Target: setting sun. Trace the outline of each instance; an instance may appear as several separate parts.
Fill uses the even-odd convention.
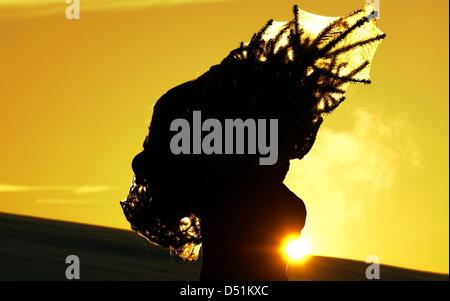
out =
[[[310,242],[303,236],[291,235],[285,239],[283,244],[282,251],[284,255],[289,262],[302,262],[308,258],[311,253],[312,249]]]

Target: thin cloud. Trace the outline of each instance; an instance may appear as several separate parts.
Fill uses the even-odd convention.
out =
[[[85,194],[103,192],[113,190],[114,188],[110,186],[102,185],[92,185],[74,186],[70,186],[46,185],[41,186],[37,185],[27,185],[5,184],[0,184],[0,193],[9,193],[32,192],[65,192],[77,194]]]
[[[84,186],[76,187],[74,190],[75,193],[80,194],[94,193],[108,191],[113,189],[112,187],[104,185],[86,185],[88,186]]]

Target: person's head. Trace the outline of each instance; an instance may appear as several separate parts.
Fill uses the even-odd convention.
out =
[[[342,103],[348,83],[369,83],[368,69],[376,44],[385,37],[371,22],[364,11],[358,11],[348,16],[327,21],[321,30],[314,32],[308,29],[306,20],[301,19],[309,16],[294,6],[294,19],[288,22],[269,22],[245,44],[234,50],[219,64],[195,80],[172,89],[160,99],[155,122],[145,143],[146,149],[133,160],[133,167],[136,177],[127,200],[122,205],[124,212],[134,229],[152,241],[175,250],[180,254],[192,255],[201,241],[198,218],[189,214],[204,210],[208,201],[214,202],[215,197],[226,191],[236,190],[238,185],[251,185],[260,174],[266,181],[281,182],[287,170],[286,163],[291,159],[301,159],[311,150],[324,115],[330,113]],[[174,155],[169,148],[170,121],[177,118],[191,119],[194,110],[200,110],[204,118],[238,118],[243,119],[276,118],[279,122],[278,164],[268,168],[258,165],[258,156],[241,156],[217,157],[205,155]],[[365,48],[364,55],[355,54],[356,49]],[[192,231],[180,231],[183,227]]]

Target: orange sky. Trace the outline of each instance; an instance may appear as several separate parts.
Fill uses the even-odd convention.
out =
[[[65,1],[44,1],[47,5],[36,5],[26,0],[0,0],[0,64],[1,68],[0,153],[0,211],[9,212],[124,228],[129,228],[117,203],[126,196],[132,174],[131,159],[141,149],[154,103],[169,88],[196,77],[218,62],[242,40],[246,40],[270,18],[285,20],[291,17],[292,1],[279,0],[239,1],[176,1],[169,5],[163,1],[132,1],[94,0],[85,6],[81,0],[81,20],[69,21],[64,18]],[[326,119],[315,146],[305,160],[293,163],[286,182],[306,203],[309,213],[305,232],[314,247],[314,253],[363,260],[370,255],[378,255],[383,263],[448,273],[448,0],[421,1],[381,1],[381,19],[378,26],[389,35],[379,48],[372,69],[372,86],[351,86],[346,102]],[[342,15],[362,7],[365,1],[301,0],[301,9],[322,15]]]

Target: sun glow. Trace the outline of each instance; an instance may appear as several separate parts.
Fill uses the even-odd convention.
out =
[[[284,241],[281,249],[283,254],[287,261],[292,262],[303,262],[308,259],[311,254],[312,248],[310,243],[306,237],[302,236],[294,235],[289,235]]]

